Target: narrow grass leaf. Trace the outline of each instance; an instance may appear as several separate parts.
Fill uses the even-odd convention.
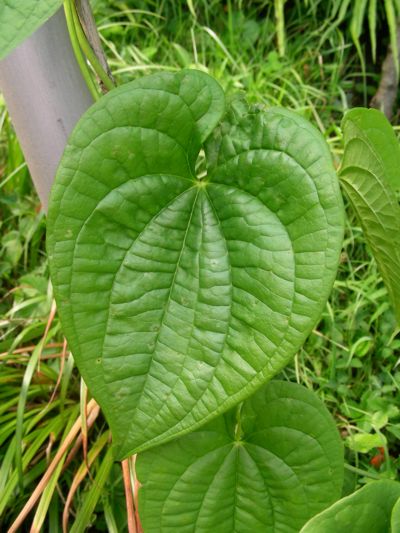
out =
[[[31,356],[25,371],[20,393],[17,410],[16,423],[16,429],[15,433],[16,437],[16,453],[15,457],[17,468],[20,488],[22,489],[23,485],[22,452],[22,443],[23,429],[24,415],[27,396],[33,375],[39,363],[43,348],[47,342],[47,339],[52,337],[56,333],[60,326],[58,322],[53,329],[51,326],[55,315],[56,309],[55,302],[53,301],[52,307],[49,315],[44,334]]]
[[[58,416],[52,419],[37,435],[35,439],[27,448],[23,456],[22,463],[24,473],[34,458],[35,458],[38,451],[50,434],[54,434],[56,438],[63,429],[68,421],[76,417],[77,409],[72,407],[71,410],[64,412],[65,417]],[[14,468],[3,490],[0,491],[0,517],[7,507],[9,501],[13,494],[18,483],[18,472]],[[24,477],[25,480],[26,473]]]
[[[15,435],[16,441],[15,456],[15,460],[17,468],[19,484],[21,489],[23,486],[22,449],[23,424],[24,420],[24,414],[27,396],[30,384],[38,363],[42,347],[42,343],[41,341],[33,352],[31,356],[25,371],[23,381],[21,387],[17,410]]]
[[[64,408],[65,403],[69,385],[71,380],[72,372],[75,364],[73,356],[71,352],[69,352],[66,362],[64,366],[61,382],[60,394],[61,412]]]
[[[119,533],[119,532],[116,520],[111,506],[108,499],[104,499],[103,505],[104,517],[107,525],[108,531],[108,533]]]
[[[369,30],[371,45],[372,55],[374,64],[376,60],[376,33],[377,11],[377,0],[370,0],[368,7],[368,16]]]
[[[92,515],[95,509],[96,505],[102,494],[110,472],[113,462],[112,448],[109,448],[106,453],[104,458],[102,461],[96,476],[90,489],[83,497],[83,502],[81,508],[78,510],[76,518],[70,530],[70,533],[80,533],[86,529],[90,523]]]
[[[366,98],[366,86],[365,82],[366,72],[366,67],[364,54],[362,50],[360,41],[360,37],[362,33],[366,7],[367,5],[367,0],[356,0],[353,4],[353,8],[352,17],[350,24],[350,33],[356,48],[360,62],[362,72],[364,80],[364,101]]]
[[[278,53],[282,57],[285,55],[286,45],[285,29],[284,6],[286,0],[275,0],[274,4],[276,24],[277,40]]]
[[[54,494],[57,484],[59,477],[61,473],[64,461],[65,461],[66,453],[61,457],[57,466],[49,480],[41,496],[33,521],[30,533],[39,533],[46,518],[47,512]]]
[[[390,43],[391,48],[396,71],[397,77],[399,76],[399,67],[398,46],[397,29],[398,23],[395,8],[392,0],[384,0],[385,9],[386,13],[387,21],[389,27]]]
[[[70,488],[65,503],[63,514],[63,531],[68,532],[68,518],[74,495],[80,484],[88,473],[88,469],[107,443],[110,436],[109,432],[106,431],[93,443],[89,451],[87,459],[80,466],[75,474],[70,486]]]
[[[71,430],[69,424],[64,433],[68,431],[67,435],[59,447],[57,452],[51,462],[45,473],[14,522],[9,530],[9,533],[15,533],[17,532],[29,513],[32,509],[46,487],[53,473],[64,454],[76,437],[81,427],[81,420],[79,417],[72,425]],[[99,408],[94,400],[90,401],[88,407],[88,411],[93,409],[98,412]]]
[[[6,485],[8,478],[12,469],[13,461],[15,453],[16,441],[15,435],[8,445],[7,450],[5,454],[2,458],[0,470],[0,495]]]

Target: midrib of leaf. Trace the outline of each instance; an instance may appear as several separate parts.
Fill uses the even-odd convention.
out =
[[[251,443],[247,443],[247,445],[243,446],[244,452],[246,452],[248,456],[251,460],[256,468],[257,472],[259,475],[264,487],[266,495],[267,495],[270,502],[271,521],[274,527],[276,523],[275,518],[275,514],[274,499],[264,477],[262,475],[261,471],[257,462],[252,456],[249,449],[249,446],[257,446]],[[275,456],[281,461],[282,461],[282,458]],[[260,447],[264,453],[266,450]]]
[[[230,452],[225,455],[223,452],[225,448],[231,448],[231,442],[224,442],[221,446],[211,449],[206,456],[207,457],[211,455],[220,454],[222,455],[222,460],[218,466],[212,480],[207,489],[199,503],[199,508],[197,513],[196,522],[196,526],[198,521],[200,512],[208,493],[211,488],[212,481],[215,479],[226,460],[226,458]],[[201,456],[188,466],[181,472],[179,474],[174,484],[168,491],[161,508],[159,515],[162,521],[162,517],[165,516],[166,510],[166,506],[168,503],[168,499],[171,495],[177,486],[181,481],[188,471],[196,467],[200,463],[204,462],[205,458]]]
[[[146,375],[145,380],[142,387],[142,391],[146,388],[146,384],[147,384],[150,373],[150,369],[154,355],[156,351],[159,340],[160,333],[162,328],[164,324],[165,317],[167,313],[170,306],[171,296],[175,283],[177,273],[180,266],[180,262],[182,257],[183,251],[186,245],[186,242],[194,211],[196,206],[200,191],[200,188],[198,188],[194,199],[185,233],[183,238],[182,245],[179,255],[171,284],[169,290],[166,302],[164,308],[160,323],[160,326],[156,337],[153,351],[151,355],[151,361],[149,366],[149,370]],[[175,388],[171,387],[167,396],[164,400],[165,403],[171,395]],[[183,368],[185,359],[189,356],[186,354],[182,363],[182,368]],[[135,410],[136,413],[139,409],[139,405],[138,405]],[[187,189],[185,193],[191,190],[192,189]],[[178,382],[180,375],[177,378],[176,382]],[[133,421],[133,428],[135,431],[134,423]]]
[[[284,463],[297,480],[298,486],[302,489],[305,501],[308,508],[307,496],[304,487],[293,468],[283,459],[268,449],[250,442],[246,441],[239,445],[235,442],[230,442],[212,450],[205,456],[201,457],[191,464],[179,475],[174,484],[168,492],[164,500],[163,505],[160,511],[160,516],[164,516],[168,500],[178,484],[180,483],[189,470],[196,469],[197,463],[202,463],[206,461],[207,456],[211,456],[215,454],[221,454],[221,460],[215,470],[209,483],[207,488],[198,504],[195,521],[193,525],[193,531],[197,530],[202,511],[207,502],[207,498],[211,490],[221,471],[227,463],[232,462],[231,454],[234,454],[233,464],[234,463],[235,486],[228,487],[232,492],[233,503],[232,526],[231,532],[237,531],[235,528],[238,509],[237,500],[238,475],[241,451],[247,455],[253,463],[255,467],[264,488],[265,494],[270,502],[270,515],[271,523],[275,525],[275,517],[274,498],[271,493],[266,481],[261,472],[257,461],[251,454],[251,447],[259,449],[263,455],[269,455],[277,459],[279,462]],[[224,450],[229,447],[229,451]]]
[[[182,193],[175,197],[169,202],[148,221],[132,242],[131,246],[126,251],[122,258],[120,266],[114,274],[113,279],[109,292],[110,294],[109,298],[111,301],[115,281],[123,266],[125,259],[130,252],[132,248],[150,225],[166,210],[170,207],[180,198],[192,190],[195,187],[190,187],[182,192]],[[190,218],[184,238],[180,254],[175,271],[162,317],[161,324],[164,320],[170,297],[174,284],[177,270],[179,266],[179,262],[183,251],[188,230],[190,226],[190,222],[198,196],[199,190],[196,194],[193,204]],[[104,342],[107,335],[108,327],[109,329],[110,311],[111,307],[109,305],[108,310],[108,315],[102,342],[102,352],[104,349]],[[158,341],[158,334],[156,339]],[[176,176],[180,178],[182,176]],[[127,376],[127,379],[131,376]]]
[[[179,268],[183,252],[185,248],[188,234],[192,221],[199,195],[201,193],[207,198],[217,220],[222,238],[224,237],[219,218],[207,193],[207,187],[199,184],[198,190],[195,198],[193,204],[180,253],[169,292],[168,299],[166,303],[161,321],[161,325],[162,327],[164,318],[168,310],[170,304],[171,296],[175,283],[176,276]],[[189,335],[189,346],[187,351],[185,354],[181,364],[181,373],[176,377],[175,384],[170,389],[167,395],[163,400],[164,404],[168,402],[168,400],[175,391],[185,365],[185,361],[188,359],[190,346],[193,340],[192,335],[194,327],[194,323],[192,323],[191,332]],[[225,346],[227,335],[229,331],[231,314],[230,316],[229,314],[224,341],[224,346],[221,351],[222,353]],[[230,274],[230,297],[232,300],[232,279]],[[196,304],[194,308],[194,314],[196,314],[198,303],[198,291],[197,293]],[[202,243],[204,240],[204,221],[202,227]],[[226,245],[226,241],[222,239],[225,245],[226,254],[229,256],[228,250]],[[200,249],[197,254],[198,262],[200,262]],[[211,382],[215,374],[215,368],[209,382]],[[156,341],[156,345],[161,328],[160,326]],[[200,265],[198,263],[198,271],[200,272]],[[156,346],[155,347],[153,351],[153,355],[156,350]],[[160,411],[158,416],[161,416],[162,411]],[[228,260],[229,267],[231,266]],[[231,272],[230,267],[228,272]],[[146,383],[147,379],[148,373],[146,377]],[[146,388],[144,384],[143,389]]]
[[[127,125],[117,127],[114,125],[108,129],[104,130],[90,141],[84,148],[86,149],[101,138],[113,132],[114,134],[120,130],[129,130],[130,132],[136,130],[145,130],[154,131],[152,128],[139,126]],[[76,242],[78,242],[81,234],[85,228],[85,226],[89,221],[103,201],[117,188],[117,186],[110,189],[104,196],[100,198],[95,208],[89,214],[83,222],[82,220],[82,225],[75,237]],[[177,144],[185,155],[187,166],[187,171],[191,174],[191,167],[187,150],[179,141],[169,134],[169,133],[157,130],[159,135],[167,137]],[[165,175],[179,178],[179,179],[188,181],[194,185],[197,180],[194,175],[191,178],[181,175],[166,172]],[[147,173],[143,175],[135,176],[132,179],[138,180],[149,177],[159,178],[162,173]],[[170,91],[158,89],[151,89],[151,91],[160,93],[167,92],[174,96],[181,98],[179,94],[174,93]],[[72,274],[71,270],[71,276],[69,280],[69,297],[70,297]],[[67,188],[64,188],[63,194],[60,199],[61,201],[65,194],[67,194]],[[132,92],[138,91],[139,92],[144,90],[140,87],[133,90]],[[73,315],[71,319],[76,332],[76,327]],[[78,171],[82,174],[87,174],[80,167]],[[75,251],[72,257],[73,262],[75,259]],[[125,169],[128,178],[129,175],[129,171]],[[161,212],[155,214],[157,217]],[[171,202],[176,201],[175,197]],[[116,96],[111,93],[111,97]],[[119,182],[118,187],[122,184]]]
[[[228,414],[217,419],[203,429],[140,455],[137,465],[139,478],[143,484],[143,492],[139,501],[139,510],[143,516],[145,529],[154,532],[179,530],[180,526],[186,530],[203,532],[214,531],[238,532],[245,531],[298,531],[304,522],[340,496],[343,479],[343,452],[340,438],[334,423],[324,406],[311,392],[293,383],[272,381],[244,402],[240,416],[233,410]],[[320,476],[316,476],[311,464],[318,461],[323,454]],[[235,429],[240,417],[244,417],[240,443]],[[189,501],[182,500],[182,494],[194,487]],[[308,449],[304,435],[314,444]],[[292,415],[284,420],[288,410]],[[297,418],[300,413],[304,421]],[[277,432],[269,431],[277,427]]]
[[[109,292],[109,302],[111,298],[115,280],[123,265],[123,263],[130,250],[146,229],[151,223],[175,202],[193,188],[193,186],[185,189],[182,193],[175,197],[169,202],[148,221],[133,241],[130,247],[126,251],[122,259],[120,266],[115,273],[113,279]],[[108,307],[108,315],[104,331],[102,342],[101,351],[104,349],[104,342],[106,337],[109,324],[110,314],[110,304]],[[80,235],[91,218],[101,204],[101,201],[98,205],[93,211],[82,226],[82,227],[76,238],[77,242]],[[71,319],[75,332],[77,331],[76,324],[76,318],[75,314],[72,314]],[[179,175],[171,175],[171,176],[188,181],[194,185],[196,184],[192,182],[194,181]],[[135,178],[137,180],[153,176],[152,175],[146,175]],[[111,188],[111,191],[101,200],[102,201],[115,190]],[[155,179],[161,176],[158,174],[154,174]],[[75,259],[75,250],[74,252],[73,259]],[[71,290],[71,284],[70,282],[69,291]]]
[[[230,460],[230,456],[234,448],[233,448],[226,454],[216,470],[213,476],[208,485],[208,487],[203,496],[200,502],[194,526],[194,531],[196,530],[200,517],[203,508],[206,502],[207,497],[209,493],[212,488],[213,484],[224,465]],[[214,453],[222,450],[224,448],[222,447],[219,450],[217,449],[209,453]],[[191,465],[187,470],[193,466]],[[176,481],[179,482],[181,478]],[[200,458],[203,460],[205,458]]]
[[[261,380],[262,371],[258,371],[254,376],[252,380],[240,391],[233,396],[227,398],[227,400],[221,404],[217,411],[211,413],[203,419],[204,424],[209,421],[224,410],[229,406],[233,405],[237,397],[241,398],[244,390],[250,389],[255,386],[253,385]],[[233,185],[229,185],[219,182],[210,181],[209,186],[215,185],[222,186],[233,189],[239,193],[247,195],[261,204],[263,208],[267,210],[275,216],[280,225],[285,231],[289,241],[292,245],[292,240],[285,225],[280,219],[277,214],[270,210],[269,206],[264,203],[256,196],[249,191],[240,188]],[[185,421],[187,417],[192,416],[190,410],[185,417],[156,437],[147,441],[144,446],[146,449],[155,445],[160,442],[163,442],[166,437]],[[282,337],[280,344],[276,348],[277,351],[285,342],[290,331],[291,322],[289,321],[285,332]],[[174,433],[178,437],[187,432],[187,428]],[[214,211],[219,222],[220,221],[213,203],[210,199],[210,204]],[[195,405],[199,403],[208,389],[205,389],[202,396],[196,400]],[[296,257],[292,246],[291,252],[292,256]],[[293,306],[294,300],[294,294],[291,300],[291,306]],[[194,427],[198,424],[194,423],[187,427]],[[295,273],[295,261],[294,264],[294,280],[296,280]],[[189,223],[186,229],[186,235],[190,225]],[[295,294],[295,282],[292,289]],[[262,331],[257,331],[261,335],[265,335]],[[145,380],[148,380],[149,373],[147,373]],[[221,235],[224,236],[224,233],[221,227]],[[208,183],[203,187],[206,191]],[[303,169],[303,170],[309,178],[307,171]],[[227,252],[229,256],[229,248],[227,245]],[[289,317],[292,312],[292,307],[289,313]],[[266,337],[269,342],[273,342],[267,337]],[[142,451],[140,446],[137,451]],[[134,425],[132,431],[136,431]]]
[[[233,503],[234,511],[232,517],[232,531],[234,532],[236,531],[235,526],[237,518],[237,512],[238,504],[237,492],[239,483],[238,472],[238,468],[240,461],[240,451],[242,446],[235,443],[233,447],[233,453],[235,453],[235,484],[233,488],[234,495],[233,496]]]
[[[192,206],[179,256],[175,270],[173,280],[169,292],[168,299],[165,305],[163,315],[161,321],[162,326],[170,304],[171,297],[183,252],[185,248],[188,234],[191,226],[197,202],[201,193],[203,202],[208,200],[219,227],[221,240],[224,244],[224,248],[227,255],[229,255],[220,222],[206,191],[206,184],[199,183],[198,190]],[[188,348],[181,363],[181,373],[176,376],[175,383],[169,390],[167,396],[163,398],[163,405],[168,403],[168,399],[173,395],[181,378],[181,374],[185,367],[185,361],[191,356]],[[162,407],[151,423],[155,425],[160,418],[162,423],[162,417],[166,408]],[[207,391],[207,387],[204,387],[202,395],[200,398],[194,400],[194,405],[198,404],[203,396]],[[230,315],[226,325],[226,330],[224,344],[225,345],[227,335],[229,331]],[[214,366],[212,374],[208,382],[209,383],[213,380],[217,366]],[[146,375],[145,383],[142,388],[144,391],[150,372]],[[191,333],[188,337],[189,341],[189,349],[193,339]],[[230,293],[232,298],[232,282],[230,276]],[[152,354],[154,356],[157,346],[157,342]],[[139,402],[136,411],[141,411]],[[204,230],[204,222],[202,225],[202,234]],[[158,338],[161,330],[161,326],[157,336],[158,341]],[[133,433],[135,430],[135,426],[133,421]],[[198,298],[194,310],[195,313],[198,300]],[[200,254],[198,253],[198,259],[200,259]],[[192,323],[192,332],[194,327]],[[231,262],[228,261],[229,267]],[[200,207],[200,214],[202,212]],[[179,421],[176,425],[179,425]]]
[[[168,492],[160,511],[160,517],[164,516],[169,498],[179,483],[189,470],[196,469],[196,464],[206,462],[207,456],[211,456],[216,454],[221,455],[221,460],[215,470],[209,483],[207,488],[198,504],[195,521],[193,525],[193,532],[198,529],[202,511],[207,503],[207,498],[213,487],[214,482],[217,480],[222,469],[228,464],[228,468],[232,468],[232,454],[234,455],[233,464],[235,480],[235,485],[228,488],[231,490],[233,501],[232,527],[231,532],[239,531],[235,528],[236,524],[236,517],[238,510],[237,499],[238,477],[240,458],[240,452],[243,450],[250,458],[254,464],[264,487],[267,496],[271,503],[271,507],[272,523],[275,524],[274,517],[274,512],[273,499],[256,462],[244,444],[239,445],[235,442],[230,442],[213,449],[205,456],[200,457],[182,472],[180,474],[175,483]],[[226,448],[230,448],[229,451],[225,451]]]

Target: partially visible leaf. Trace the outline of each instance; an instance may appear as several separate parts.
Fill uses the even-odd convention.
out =
[[[63,3],[63,0],[2,0],[0,3],[0,60],[2,59],[17,46],[20,44],[51,17]]]
[[[392,508],[400,496],[400,483],[389,480],[383,480],[370,483],[361,489],[335,503],[331,507],[317,515],[308,522],[301,531],[301,533],[336,533],[340,532],[363,533],[390,533],[390,527]],[[392,532],[395,533],[399,530],[393,529]]]
[[[1,242],[1,246],[3,255],[3,259],[13,268],[16,266],[21,257],[23,253],[23,247],[21,235],[18,231],[12,230],[5,234]]]
[[[176,54],[178,63],[179,63],[182,68],[187,68],[193,61],[193,59],[188,51],[178,43],[172,43],[172,46]]]
[[[240,39],[244,46],[249,46],[254,45],[258,38],[260,34],[261,28],[261,23],[253,19],[245,19],[241,32]]]
[[[341,183],[355,210],[362,226],[366,239],[372,250],[396,313],[399,324],[400,322],[400,208],[396,195],[396,190],[400,189],[400,147],[392,128],[382,112],[372,109],[355,108],[345,115],[342,125],[344,136],[345,150],[340,173]]]
[[[377,411],[379,412],[374,413],[371,418],[371,423],[374,429],[378,430],[386,426],[389,420],[389,418],[388,414],[382,411]]]
[[[142,485],[139,491],[139,512],[145,533],[209,532],[230,533],[237,531],[242,533],[267,532],[297,532],[308,519],[340,497],[343,483],[343,447],[334,422],[324,405],[312,392],[296,384],[273,380],[237,408],[196,431],[172,442],[139,455],[136,464],[138,478]]]
[[[391,533],[398,533],[400,530],[400,496],[399,498],[392,509],[391,522]]]
[[[349,446],[353,451],[363,453],[367,453],[375,448],[381,447],[386,445],[386,440],[383,434],[379,434],[359,433],[349,437],[347,441]]]
[[[371,165],[373,170],[379,170],[384,177],[384,183],[388,183],[394,190],[400,190],[400,174],[399,170],[400,152],[400,145],[393,128],[383,113],[375,109],[359,108],[353,108],[345,114],[342,123],[345,147],[344,161],[342,165],[342,173],[345,165],[354,166],[354,164],[361,160],[364,154],[362,146],[365,145],[365,149],[368,153],[367,164]],[[354,148],[346,145],[353,144],[353,140],[355,145]],[[346,161],[349,156],[349,162]]]

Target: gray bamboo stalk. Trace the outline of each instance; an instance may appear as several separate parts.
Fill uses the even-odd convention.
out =
[[[34,183],[44,209],[47,210],[49,194],[59,162],[69,135],[81,115],[94,102],[82,76],[71,46],[63,9],[61,9],[30,37],[0,62],[0,90],[3,94]]]
[[[382,64],[381,73],[381,77],[378,89],[371,101],[370,106],[384,112],[388,120],[392,120],[394,112],[396,101],[398,95],[399,79],[399,75],[396,68],[396,64],[393,51],[389,44],[387,54]],[[400,23],[398,23],[396,28],[397,34],[397,47],[400,52]],[[398,57],[400,62],[400,54],[399,52]]]

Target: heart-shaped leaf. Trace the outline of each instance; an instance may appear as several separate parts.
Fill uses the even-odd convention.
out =
[[[322,402],[311,392],[296,384],[280,381],[272,381],[258,391],[235,410],[229,412],[196,431],[179,439],[139,455],[136,464],[138,478],[142,485],[139,491],[139,512],[145,533],[189,532],[204,533],[259,532],[297,532],[310,517],[324,509],[340,497],[343,481],[343,447],[334,422]]]
[[[195,176],[195,163],[202,144],[224,113],[224,96],[218,84],[209,76],[192,70],[176,74],[165,73],[137,80],[106,95],[83,116],[71,137],[60,166],[51,197],[48,221],[48,245],[51,273],[64,330],[83,377],[108,418],[120,458],[188,432],[244,399],[285,365],[302,344],[319,317],[334,281],[342,239],[343,211],[338,184],[327,147],[313,127],[295,114],[280,109],[230,116],[208,141],[209,172],[203,180]]]
[[[351,202],[360,221],[367,241],[370,246],[396,312],[397,320],[400,325],[400,208],[396,193],[400,188],[400,145],[389,122],[381,112],[373,109],[356,108],[346,113],[342,126],[344,135],[345,149],[340,174],[342,185]]]
[[[391,516],[393,507],[400,496],[400,483],[389,480],[383,480],[370,483],[361,489],[337,502],[330,507],[313,518],[307,523],[301,531],[301,533],[336,533],[340,532],[363,533],[394,533],[399,530],[391,529]]]
[[[64,0],[2,0],[0,3],[0,60],[2,59],[18,45],[22,42],[51,17],[62,4]]]

